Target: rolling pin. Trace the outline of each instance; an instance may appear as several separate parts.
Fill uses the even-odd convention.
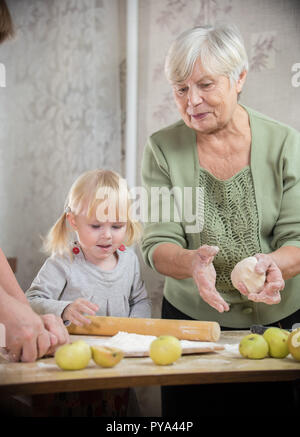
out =
[[[220,337],[220,327],[217,322],[205,321],[178,320],[168,319],[140,318],[115,317],[106,316],[87,316],[91,321],[90,325],[78,326],[71,324],[67,327],[69,334],[74,334],[106,336],[111,336],[116,335],[120,331],[124,332],[155,336],[166,335],[172,335],[181,340],[188,340],[214,342],[218,341]]]

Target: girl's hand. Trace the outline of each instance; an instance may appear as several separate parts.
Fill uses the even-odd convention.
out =
[[[82,314],[94,315],[99,308],[96,304],[90,302],[82,298],[79,298],[67,306],[63,312],[62,317],[63,320],[69,320],[74,324],[78,326],[82,326],[85,324],[89,324],[92,322]]]
[[[239,283],[239,291],[243,294],[247,296],[249,300],[256,302],[262,302],[270,305],[274,304],[278,304],[281,300],[280,291],[284,289],[285,283],[280,270],[270,255],[264,254],[256,254],[255,256],[258,261],[255,267],[257,273],[266,273],[266,279],[264,287],[259,293],[249,293],[247,289],[243,283]]]
[[[214,269],[213,262],[214,256],[219,252],[219,248],[215,246],[204,245],[195,251],[195,255],[192,264],[192,276],[198,288],[200,295],[204,301],[221,313],[229,310],[229,306],[221,296],[215,288],[216,276],[215,267]]]

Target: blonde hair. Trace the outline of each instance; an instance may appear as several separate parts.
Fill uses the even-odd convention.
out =
[[[6,3],[5,0],[0,0],[0,43],[4,42],[5,40],[13,37],[14,35],[14,30],[12,21],[10,13]]]
[[[247,55],[242,38],[237,28],[233,25],[224,24],[213,26],[201,26],[195,27],[184,32],[173,42],[168,52],[165,63],[165,73],[169,82],[173,84],[178,84],[186,80],[191,75],[196,60],[200,58],[203,66],[206,71],[211,74],[218,74],[227,76],[231,82],[238,80],[239,76],[244,70],[248,70],[248,60]]]
[[[71,212],[76,215],[81,214],[85,214],[89,217],[96,212],[99,207],[106,208],[103,212],[107,215],[106,210],[110,214],[112,211],[113,217],[109,214],[109,218],[115,218],[109,221],[127,221],[126,238],[124,242],[128,247],[133,244],[141,237],[142,231],[142,225],[130,216],[130,207],[131,203],[126,182],[118,173],[110,170],[97,169],[85,172],[77,178],[70,189],[64,205],[64,211],[50,230],[44,241],[44,249],[47,253],[63,255],[67,253],[73,258],[72,250],[70,245],[73,232],[67,220],[67,213]]]

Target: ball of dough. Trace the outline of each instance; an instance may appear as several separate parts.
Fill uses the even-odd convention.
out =
[[[232,271],[231,276],[231,280],[234,287],[237,288],[238,283],[243,282],[247,289],[251,293],[256,293],[260,292],[263,288],[265,281],[266,277],[265,273],[259,274],[255,272],[255,267],[258,262],[256,258],[252,256],[253,257],[248,257],[244,259],[237,263]]]

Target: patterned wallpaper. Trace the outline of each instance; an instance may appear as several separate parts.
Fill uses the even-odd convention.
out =
[[[119,171],[121,166],[121,135],[119,69],[119,32],[111,32],[118,22],[118,1],[30,0],[7,0],[16,28],[16,38],[0,46],[0,58],[6,69],[6,88],[0,88],[0,167],[0,206],[0,244],[7,256],[18,256],[17,276],[23,288],[27,288],[40,267],[44,257],[40,251],[42,238],[61,213],[66,195],[75,178],[85,170],[102,166]]]

